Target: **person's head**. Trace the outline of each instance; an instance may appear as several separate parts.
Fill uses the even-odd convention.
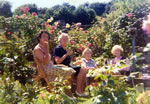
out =
[[[115,47],[114,45],[111,51],[112,54],[116,57],[120,57],[123,52],[123,48],[119,45],[115,45]]]
[[[67,33],[62,33],[58,38],[58,42],[59,42],[61,46],[66,46],[69,40],[69,37]]]
[[[37,38],[38,42],[43,43],[45,41],[47,41],[48,43],[49,37],[49,32],[45,30],[41,30],[38,35]]]
[[[82,55],[85,59],[90,60],[92,55],[92,50],[88,48],[85,48],[83,52],[82,51]]]

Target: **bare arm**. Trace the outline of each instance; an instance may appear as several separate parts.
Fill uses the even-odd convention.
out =
[[[63,55],[61,58],[57,56],[56,55],[55,60],[56,64],[59,64],[63,62],[64,60],[68,55],[67,54]]]
[[[56,64],[58,64],[62,63],[67,56],[72,54],[72,50],[69,50],[68,52],[61,57],[57,56],[56,55],[55,60]]]

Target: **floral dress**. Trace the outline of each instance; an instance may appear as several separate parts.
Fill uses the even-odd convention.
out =
[[[39,62],[43,68],[46,75],[50,83],[51,82],[56,80],[56,77],[58,79],[59,78],[66,79],[70,78],[73,73],[75,73],[75,72],[72,68],[65,66],[54,65],[51,60],[51,57],[49,53],[49,61],[48,65],[41,62]],[[40,51],[44,54],[46,53],[44,51],[41,47]],[[36,58],[38,59],[37,55]]]

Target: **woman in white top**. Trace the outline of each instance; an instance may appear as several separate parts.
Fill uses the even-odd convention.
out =
[[[111,64],[113,64],[113,66],[117,66],[117,65],[121,60],[125,60],[125,65],[127,65],[129,66],[121,69],[118,69],[113,72],[115,74],[127,75],[127,77],[130,73],[130,63],[129,59],[127,59],[122,56],[121,55],[123,51],[123,49],[120,45],[116,45],[112,48],[111,52],[115,57],[116,58],[112,59]]]
[[[89,72],[87,71],[91,69],[92,70],[97,68],[95,61],[91,58],[92,54],[92,53],[91,49],[87,48],[83,51],[82,56],[83,56],[82,61],[83,62],[82,65],[84,67],[88,70],[86,71]]]

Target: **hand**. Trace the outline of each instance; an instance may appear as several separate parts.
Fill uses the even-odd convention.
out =
[[[77,65],[81,65],[82,64],[82,60],[78,60],[73,64]]]
[[[47,50],[49,50],[49,45],[47,41],[45,41],[43,45],[46,49]]]
[[[73,52],[71,49],[67,51],[67,55],[71,55]]]
[[[81,57],[78,57],[77,56],[76,61],[81,60]]]
[[[88,67],[88,70],[94,70],[96,68],[92,67]]]

